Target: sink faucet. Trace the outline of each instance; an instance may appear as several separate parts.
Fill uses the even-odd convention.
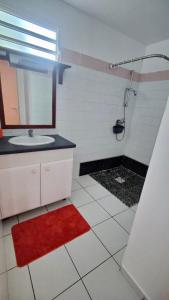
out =
[[[34,135],[33,129],[29,129],[28,131],[28,135],[29,137],[33,137]]]

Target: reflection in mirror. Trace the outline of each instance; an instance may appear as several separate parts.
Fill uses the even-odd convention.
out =
[[[54,93],[55,92],[54,79],[56,84],[56,78],[53,78],[54,72],[54,65],[51,65],[43,67],[38,72],[35,64],[35,71],[30,68],[24,67],[20,64],[19,67],[15,64],[11,64],[6,60],[0,60],[0,69],[1,91],[2,101],[1,105],[3,106],[3,115],[5,124],[4,128],[15,128],[20,128],[23,126],[31,127],[32,126],[39,127],[42,125],[48,127],[54,127],[53,120],[53,116],[56,112],[51,109],[54,109],[53,101],[56,101]]]

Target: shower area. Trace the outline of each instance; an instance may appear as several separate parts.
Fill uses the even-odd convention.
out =
[[[130,69],[128,83],[123,93],[122,102],[121,117],[117,119],[113,125],[112,130],[117,143],[121,143],[125,141],[125,154],[121,156],[118,162],[118,165],[103,169],[95,172],[91,172],[90,175],[93,178],[120,200],[128,207],[136,207],[139,201],[145,180],[146,175],[160,124],[165,108],[169,92],[168,81],[163,81],[159,79],[153,81],[149,80],[145,81],[141,77],[139,84],[135,84],[135,72]],[[109,65],[111,69],[118,68],[118,66],[134,62],[141,61],[153,58],[160,58],[169,61],[167,56],[160,54],[153,54]],[[126,117],[129,106],[133,106],[132,116]],[[128,125],[128,130],[125,129]]]

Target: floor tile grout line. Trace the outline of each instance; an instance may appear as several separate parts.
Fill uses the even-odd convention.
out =
[[[108,257],[108,258],[103,261],[91,270],[81,277],[81,279],[85,278],[87,275],[91,273],[103,264],[107,261],[113,257],[111,256]]]
[[[84,282],[83,278],[81,278],[82,283],[90,299],[92,300],[92,298]]]
[[[95,231],[92,230],[92,231],[101,243],[110,255],[110,256],[114,256],[116,254],[124,248],[125,248],[127,244],[126,244],[121,248],[114,253],[113,254],[109,251],[105,245],[98,236],[96,232],[95,234]]]
[[[4,271],[0,273],[0,276],[7,273],[9,271]]]
[[[91,203],[95,202],[97,200],[93,200],[90,202],[86,203],[79,206],[77,206],[73,203],[74,202],[70,200],[71,202],[77,209],[85,206],[90,204]]]
[[[107,211],[106,210],[99,202],[99,201],[104,199],[105,198],[110,197],[108,196],[110,195],[106,196],[96,199],[84,188],[83,188],[88,194],[92,199],[95,199],[93,200],[97,202],[97,204],[99,204],[111,217],[112,215]],[[110,194],[114,196],[121,202],[125,205],[128,206],[126,204],[122,202],[119,198],[112,193],[106,188],[103,186],[103,188],[107,190]],[[125,210],[120,212],[120,213],[129,210],[127,209],[131,209],[131,207],[127,207]],[[133,207],[135,205],[134,203]],[[87,205],[86,203],[85,205]]]
[[[33,282],[30,270],[29,265],[27,265],[28,270],[30,279],[33,292],[34,298],[36,300],[35,292],[33,284]]]
[[[109,196],[113,195],[115,194],[113,194],[100,184],[100,185],[110,193],[110,195],[105,195],[97,199],[95,199],[84,187],[84,189],[88,194],[88,195],[94,199],[96,201],[103,199]],[[95,185],[94,184],[94,186],[95,186]]]
[[[120,212],[112,216],[109,212],[106,211],[104,207],[102,207],[102,206],[98,201],[107,197],[105,196],[102,198],[97,199],[97,201],[92,195],[91,196],[89,192],[84,189],[86,188],[83,188],[93,200],[93,201],[85,204],[81,206],[77,207],[77,209],[81,207],[83,207],[90,204],[91,203],[93,203],[95,201],[108,215],[109,213],[110,218],[107,218],[107,219],[103,221],[98,223],[99,224],[95,224],[95,225],[91,227],[94,227],[111,218],[113,218],[121,227],[122,228],[129,234],[129,232],[114,219],[114,217],[129,210],[130,208],[128,207],[127,209]],[[118,200],[122,202],[121,200],[117,198]],[[72,203],[73,205],[73,202]]]
[[[74,266],[78,274],[79,278],[81,278],[81,276],[74,262],[74,261],[69,252],[66,245],[64,245],[66,251]]]
[[[67,245],[64,245],[69,256],[77,272],[85,287],[89,295],[91,300],[92,300],[92,299],[88,290],[83,281],[83,277],[84,278],[89,274],[99,267],[103,264],[108,260],[111,258],[112,258],[119,268],[120,266],[116,261],[113,256],[124,248],[126,245],[119,250],[114,254],[112,255],[102,242],[95,233],[96,232],[91,231],[95,234],[96,237],[101,243],[105,249],[109,254],[110,256],[98,265],[84,275],[82,277],[80,274],[73,260],[73,259],[70,254],[66,246]]]
[[[124,246],[120,249],[114,253],[113,254],[109,251],[105,245],[94,231],[91,229],[93,233],[94,233],[96,237],[100,242],[109,254],[111,258],[112,257],[114,260],[118,265],[119,266],[120,266],[116,261],[113,256],[123,249],[124,247],[125,249],[126,245]]]
[[[96,201],[108,214],[112,217],[112,215],[99,203],[100,202],[98,201],[102,199],[99,199],[97,200]],[[119,215],[120,214],[128,210],[130,208],[126,208],[126,209],[121,211],[118,213],[114,215],[113,216]],[[104,199],[103,197],[102,200]],[[118,198],[117,199],[120,201]],[[113,194],[112,193],[112,195],[113,195]],[[105,196],[105,198],[106,198],[106,197]]]
[[[120,223],[121,222],[119,222],[113,217],[112,217],[115,222],[124,230],[125,230],[125,231],[129,236],[130,234],[131,233],[127,231]]]
[[[92,229],[92,231],[101,243],[103,246],[107,251],[110,255],[110,257],[112,257],[118,265],[119,265],[116,261],[113,256],[115,255],[120,251],[128,245],[126,243],[125,246],[124,246],[114,253],[113,254],[109,251],[105,245],[94,231]]]
[[[114,253],[112,256],[114,256],[128,246],[127,245],[126,243],[125,246],[124,246]]]
[[[51,299],[53,300],[65,291],[67,290],[81,280],[85,277],[90,273],[106,262],[108,260],[111,258],[127,246],[127,244],[114,253],[113,254],[109,253],[110,255],[110,256],[95,267],[85,274],[86,275],[81,276],[69,252],[66,246],[66,244],[62,245],[66,248],[66,252],[67,251],[70,258],[79,276],[79,280],[78,280],[74,283],[68,287],[59,294],[54,298]],[[1,274],[6,273],[12,270],[17,268],[17,266],[16,266],[0,274],[1,276]],[[106,250],[108,251],[106,252],[109,252],[102,242],[101,242]],[[116,264],[118,264],[119,265],[116,260],[115,259]],[[98,237],[96,236],[98,239],[100,241]],[[30,265],[25,265],[28,266]]]
[[[111,217],[111,214],[109,212],[108,213],[104,207],[102,207],[98,201],[99,200],[102,200],[100,199],[99,199],[95,201],[97,202],[97,204]],[[103,199],[105,198],[101,198]]]
[[[113,260],[116,264],[119,269],[120,272],[121,270],[121,265],[115,260],[114,256],[111,256]]]
[[[91,198],[95,200],[93,201],[96,201],[96,202],[106,213],[111,217],[110,213],[108,213],[105,209],[100,206],[102,205],[99,205],[99,203],[97,201],[101,199],[105,198],[107,196],[101,197],[103,198],[96,199],[91,195],[90,194],[88,191],[86,191]]]
[[[91,229],[93,233],[100,242],[105,249],[109,254],[111,257],[112,254],[111,253],[106,247],[101,240],[97,235],[94,230]]]
[[[82,281],[83,284],[91,300],[93,300],[92,299],[88,290],[83,281],[84,276],[85,277],[99,267],[103,264],[108,260],[111,258],[113,259],[118,266],[119,268],[120,266],[114,258],[113,256],[124,248],[127,246],[125,246],[123,247],[113,254],[111,254],[100,240],[94,232],[97,238],[101,243],[110,255],[108,258],[103,261],[98,265],[88,272],[85,275],[81,276],[72,258],[65,244],[64,246],[75,268],[79,276],[79,280],[75,281],[72,285],[69,286],[65,289],[59,294],[53,298],[52,299],[52,300],[57,299],[58,296],[62,294],[77,283],[77,282]],[[32,287],[35,300],[36,300],[35,292],[34,290],[33,283],[30,270],[29,267],[29,265],[27,265],[31,282]],[[14,267],[7,271],[8,272],[13,269],[17,268],[17,266]]]
[[[65,289],[56,296],[50,300],[55,300],[56,299],[65,292],[75,285],[82,280],[81,279],[80,277],[79,280],[76,281]]]
[[[93,183],[86,186],[84,186],[76,179],[75,179],[80,186],[84,189],[95,185],[99,184],[98,181],[97,181],[90,176],[90,174],[86,174],[89,176],[94,180],[97,182],[95,183]],[[79,177],[81,177],[80,175]],[[83,175],[82,174],[82,176],[83,176]]]
[[[72,262],[75,267],[76,271],[77,269],[78,274],[82,280],[87,274],[88,274],[94,270],[98,267],[103,263],[108,260],[108,259],[112,257],[120,251],[127,246],[127,244],[125,245],[117,251],[115,253],[111,254],[111,253],[106,247],[97,235],[92,229],[91,227],[91,230],[96,237],[98,239],[105,249],[109,254],[110,256],[105,260],[97,266],[84,275],[82,277],[80,274],[74,262],[72,257],[71,256],[68,249],[67,250],[66,244],[64,245]],[[115,260],[116,264],[120,265],[116,262]]]
[[[6,269],[6,272],[9,272],[14,269],[18,267],[16,266],[18,265],[14,266],[8,269]]]
[[[106,261],[112,257],[115,262],[119,265],[116,260],[115,260],[113,256],[127,246],[125,246],[123,247],[112,255],[101,241],[95,233],[94,233],[98,239],[102,244],[106,250],[107,250],[110,255],[110,257],[109,257],[104,261],[93,269],[91,270],[83,276],[78,276],[81,278],[73,284],[62,292],[61,294],[65,292],[68,289],[79,281],[81,280],[87,292],[88,292],[87,287],[86,289],[85,285],[83,281],[83,278],[93,271],[101,265]],[[110,215],[110,218],[107,219],[95,225],[94,226],[94,227],[112,218],[118,223],[121,228],[123,228],[128,234],[128,232],[118,221],[114,219],[114,216],[118,215],[124,212],[124,211],[122,211],[119,213],[113,216],[108,213],[97,201],[103,198],[95,199],[87,192],[84,187],[81,188],[86,191],[93,200],[92,203],[95,201]],[[85,206],[91,203],[91,202],[88,203],[78,207],[80,207]],[[16,266],[8,270],[9,271],[15,268],[16,268]],[[75,265],[74,265],[78,273],[79,275],[79,273]],[[60,294],[54,298],[52,299],[56,299]],[[19,222],[18,217],[17,215],[18,224]],[[65,247],[67,251],[68,252],[66,245]],[[46,211],[48,212],[48,210],[46,207]],[[131,208],[129,208],[125,210],[126,211]],[[10,234],[9,234],[5,236],[12,235]],[[107,196],[102,197],[104,198]],[[72,263],[74,264],[73,260]],[[92,299],[91,296],[90,298]],[[93,233],[93,230],[92,231]],[[71,256],[70,257],[71,259]],[[29,267],[28,268],[29,270]],[[29,271],[30,273],[30,270]],[[31,274],[30,275],[31,277]]]
[[[98,223],[90,227],[93,228],[94,228],[103,223],[111,219],[113,217],[109,216],[111,217],[105,219]]]
[[[64,245],[68,255],[69,255],[70,258],[79,276],[88,294],[91,300],[92,300],[91,296],[90,296],[89,292],[86,287],[79,272],[73,260],[73,259],[70,254],[66,246],[67,245]]]
[[[7,273],[16,268],[18,267],[16,266],[9,269],[5,269],[7,270],[2,272],[1,271],[0,276]]]
[[[79,279],[69,286],[56,296],[50,300],[54,300],[56,299],[66,291],[72,287],[77,283],[81,281],[82,281],[84,285],[85,285],[83,281],[83,280],[87,275],[91,273],[107,261],[112,258],[114,257],[112,255],[110,256],[106,259],[103,261],[98,265],[84,275],[82,276],[79,275],[79,278]],[[77,269],[73,262],[71,257],[69,253],[68,254],[72,262],[75,267],[76,271]],[[117,262],[115,261],[118,266],[119,266]],[[15,267],[11,269],[17,268],[18,267]],[[88,294],[90,295],[88,291],[87,289]],[[92,300],[91,295],[90,298]],[[5,272],[6,273],[9,271]],[[78,273],[78,275],[79,273],[77,270]],[[85,287],[87,290],[86,286]],[[34,299],[36,300],[36,298]],[[28,265],[27,266],[28,268]]]

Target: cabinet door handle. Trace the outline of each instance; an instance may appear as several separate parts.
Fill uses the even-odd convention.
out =
[[[49,172],[50,170],[50,168],[48,167],[44,169],[46,170],[44,171]]]
[[[36,174],[37,172],[37,170],[36,169],[32,169],[32,174]]]

